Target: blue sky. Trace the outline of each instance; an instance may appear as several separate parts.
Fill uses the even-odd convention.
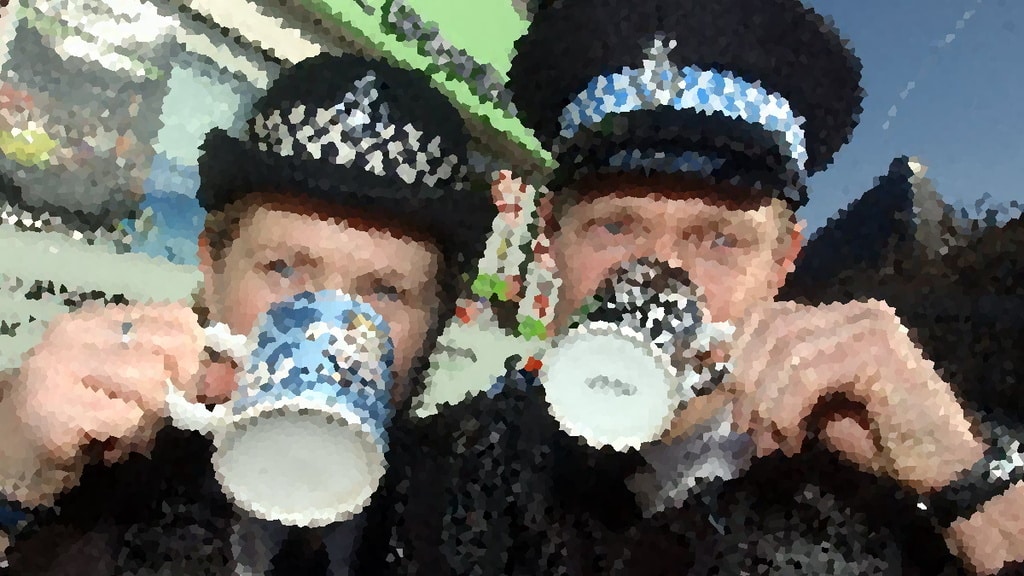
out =
[[[874,184],[873,179],[885,173],[891,159],[902,154],[919,156],[946,202],[972,204],[987,192],[995,203],[1024,199],[1024,186],[1019,173],[1024,164],[1024,107],[1024,2],[1015,0],[813,0],[809,3],[822,13],[831,16],[864,64],[865,111],[849,145],[838,154],[832,167],[811,179],[811,201],[802,213],[812,231]],[[916,84],[903,100],[899,97],[911,81]],[[957,23],[969,11],[975,11],[958,30]],[[893,106],[897,106],[895,117],[888,116]]]

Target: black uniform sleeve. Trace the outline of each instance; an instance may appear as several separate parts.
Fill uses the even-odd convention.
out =
[[[221,493],[210,464],[211,443],[199,435],[166,428],[157,437],[153,452],[147,456],[134,453],[126,462],[110,466],[95,464],[87,467],[78,486],[61,496],[54,507],[38,518],[29,532],[21,536],[11,549],[11,574],[48,574],[101,576],[123,570],[132,573],[175,567],[183,573],[215,573],[227,563],[227,535],[232,509]]]
[[[542,389],[519,373],[510,375],[506,384],[454,406],[443,407],[437,415],[417,422],[400,443],[403,456],[394,455],[398,467],[388,489],[401,511],[392,531],[390,557],[400,568],[388,568],[388,574],[478,574],[483,575],[588,574],[601,564],[601,535],[595,527],[628,522],[636,510],[635,502],[625,488],[623,471],[635,466],[634,459],[603,458],[560,431],[557,423],[548,413]]]
[[[519,514],[520,493],[517,478],[522,467],[516,454],[521,428],[518,421],[523,414],[525,392],[516,390],[500,392],[492,397],[484,394],[456,405],[443,407],[439,413],[411,423],[403,432],[396,434],[387,497],[397,509],[389,545],[389,573],[408,574],[504,574]]]

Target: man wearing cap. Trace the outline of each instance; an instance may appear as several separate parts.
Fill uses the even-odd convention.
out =
[[[995,573],[1024,557],[1024,490],[1019,435],[968,414],[889,306],[875,300],[813,307],[774,301],[803,243],[794,211],[805,202],[807,175],[824,169],[851,134],[861,108],[860,65],[835,30],[797,0],[678,1],[566,0],[545,3],[516,47],[509,81],[522,119],[550,147],[558,160],[548,232],[561,283],[552,333],[565,331],[576,308],[623,265],[650,258],[682,272],[702,291],[707,319],[735,326],[734,335],[712,351],[733,365],[719,389],[689,401],[662,439],[628,451],[591,448],[570,423],[558,421],[550,382],[515,372],[500,386],[431,420],[436,440],[423,442],[429,457],[407,467],[408,478],[440,477],[444,482],[413,481],[401,488],[403,519],[393,523],[393,558],[410,574],[882,574]],[[698,431],[698,424],[717,418],[726,428]],[[575,365],[581,370],[609,360],[598,355]],[[744,449],[759,457],[745,467]]]
[[[396,416],[391,446],[401,443],[401,428],[438,333],[452,313],[459,282],[476,265],[496,211],[485,190],[473,188],[464,168],[468,141],[459,113],[422,75],[358,57],[321,55],[286,69],[259,103],[238,138],[217,129],[205,138],[198,198],[210,215],[200,243],[205,321],[226,323],[235,334],[249,334],[258,316],[272,304],[304,291],[341,290],[370,304],[386,320],[394,346]],[[210,466],[210,440],[166,426],[165,383],[169,378],[191,397],[211,405],[227,400],[236,384],[229,361],[204,361],[200,315],[181,304],[143,304],[76,311],[52,322],[44,340],[25,359],[17,378],[3,388],[0,463],[5,496],[34,511],[34,533],[18,535],[10,557],[12,574],[344,574],[360,572],[355,550],[374,548],[362,534],[373,534],[376,503],[371,503],[362,515],[315,535],[290,533],[280,526],[244,518],[223,495]]]

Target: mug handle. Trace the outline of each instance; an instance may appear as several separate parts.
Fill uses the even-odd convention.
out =
[[[228,406],[218,405],[209,410],[205,405],[189,401],[181,390],[168,380],[167,385],[166,404],[171,418],[176,427],[199,432],[203,434],[214,434],[226,425],[230,418]],[[248,342],[244,336],[233,334],[225,324],[216,323],[204,329],[206,340],[206,347],[218,352],[227,354],[239,361],[248,356]]]

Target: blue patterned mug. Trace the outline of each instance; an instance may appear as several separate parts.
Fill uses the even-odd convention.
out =
[[[339,291],[304,292],[274,305],[260,318],[250,339],[224,334],[223,325],[206,330],[208,347],[232,354],[244,369],[242,379],[230,403],[210,409],[188,401],[173,385],[168,394],[169,413],[177,426],[213,435],[216,451],[213,461],[219,483],[236,504],[257,517],[297,526],[318,527],[350,518],[363,509],[383,478],[388,444],[387,430],[395,410],[391,400],[393,347],[385,321],[368,305]]]

